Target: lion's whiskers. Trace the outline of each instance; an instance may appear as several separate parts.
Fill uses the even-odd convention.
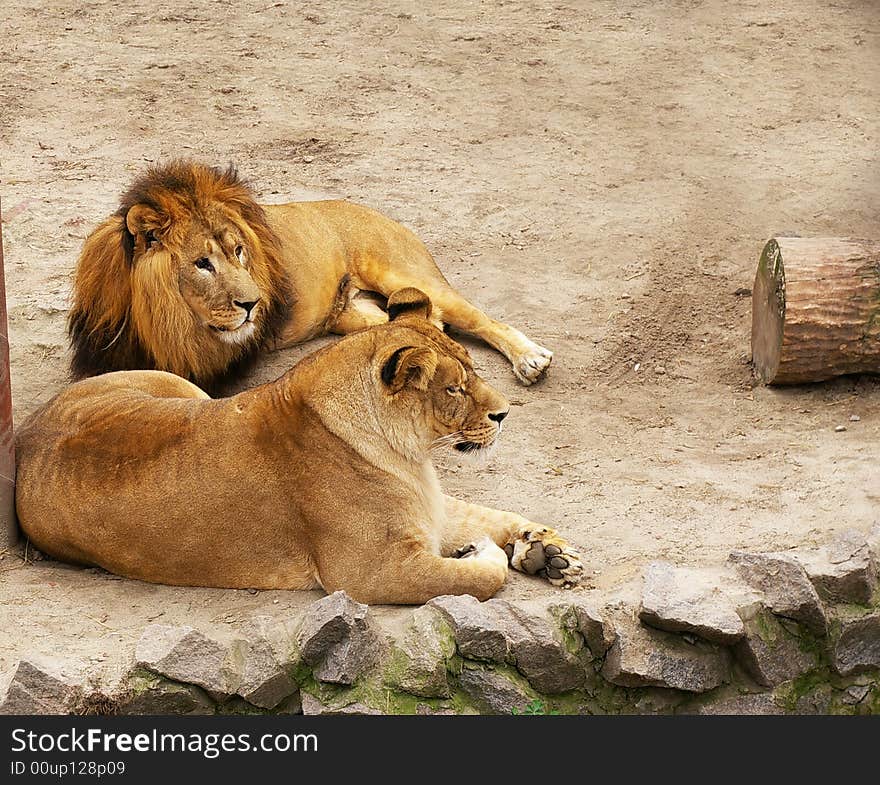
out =
[[[438,450],[453,446],[465,440],[462,431],[458,431],[436,438],[431,443],[429,449],[432,450]]]

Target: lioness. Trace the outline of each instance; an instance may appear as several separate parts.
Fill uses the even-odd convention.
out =
[[[72,372],[75,379],[116,370],[153,369],[170,371],[213,391],[239,376],[263,346],[285,347],[327,333],[345,334],[387,321],[384,300],[395,290],[414,285],[432,298],[435,319],[478,336],[507,356],[521,382],[531,385],[547,370],[553,355],[514,328],[491,319],[459,295],[443,277],[424,245],[407,228],[370,209],[344,201],[322,201],[260,206],[232,167],[226,171],[181,160],[148,170],[123,196],[118,211],[96,228],[86,240],[77,265],[68,329],[73,349]]]
[[[232,588],[345,590],[358,600],[371,603],[422,603],[437,595],[467,593],[486,600],[504,584],[508,566],[545,577],[558,586],[578,583],[583,570],[577,554],[551,530],[518,516],[443,496],[430,457],[431,449],[450,447],[464,453],[485,451],[495,443],[509,409],[506,399],[477,376],[467,353],[429,321],[431,302],[418,290],[406,289],[389,297],[390,323],[355,333],[305,358],[280,379],[229,398],[212,399],[194,384],[162,371],[114,372],[71,385],[31,416],[18,431],[16,502],[21,527],[37,547],[60,560],[99,566],[123,576],[158,583]]]

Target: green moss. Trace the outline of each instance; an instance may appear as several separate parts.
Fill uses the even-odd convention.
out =
[[[576,611],[573,606],[554,606],[550,608],[551,617],[555,620],[559,639],[566,651],[579,659],[583,659],[586,653],[586,661],[593,660],[582,634],[578,630],[578,621]]]
[[[750,621],[754,627],[754,631],[763,642],[769,646],[775,645],[781,630],[781,626],[772,614],[766,610],[762,610],[753,617]]]
[[[161,682],[168,680],[156,674],[141,668],[135,668],[128,675],[125,686],[127,694],[135,696],[159,686]]]
[[[812,694],[821,686],[828,683],[831,673],[826,667],[819,667],[777,687],[774,694],[781,706],[788,712],[793,712],[801,700]]]
[[[406,654],[401,649],[394,647],[384,665],[383,676],[385,683],[393,687],[401,684],[405,679],[410,663],[410,661]]]
[[[456,678],[460,675],[463,665],[464,659],[456,653],[447,660],[447,672]]]
[[[839,715],[880,714],[880,672],[849,677],[841,677],[825,665],[777,687],[775,694],[787,712],[791,712],[803,708],[803,704],[813,698],[827,705],[821,708],[825,713]],[[853,702],[846,689],[855,685],[868,686],[868,693],[861,701]]]
[[[241,716],[260,715],[271,713],[266,710],[255,706],[249,703],[240,697],[234,696],[233,698],[217,706],[216,714],[223,715],[237,715]]]
[[[449,662],[456,655],[456,647],[452,629],[438,612],[428,608],[423,608],[421,616],[408,627],[402,644],[394,644],[383,666],[383,681],[390,689],[426,696],[444,696],[449,694],[448,681]],[[422,651],[427,644],[437,653],[425,655]],[[418,655],[419,665],[414,664],[411,654]]]
[[[297,660],[295,664],[287,671],[293,681],[302,687],[302,685],[313,679],[313,668],[301,660]]]
[[[877,608],[870,604],[865,605],[853,603],[840,603],[834,605],[832,612],[835,620],[846,621],[850,621],[858,619],[873,613]],[[876,600],[880,593],[873,598]]]

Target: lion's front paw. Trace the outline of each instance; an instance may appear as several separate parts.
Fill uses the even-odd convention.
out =
[[[513,366],[514,373],[524,385],[530,385],[536,382],[544,375],[554,357],[552,352],[530,341],[529,348],[514,359]]]
[[[579,555],[552,528],[538,527],[522,532],[504,547],[511,566],[518,571],[547,578],[552,585],[570,588],[580,583],[583,577],[583,567]]]

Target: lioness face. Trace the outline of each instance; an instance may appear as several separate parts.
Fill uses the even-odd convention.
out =
[[[408,331],[399,334],[398,341],[405,344],[385,356],[380,377],[387,393],[387,404],[397,409],[396,416],[388,420],[415,425],[419,443],[415,450],[402,443],[397,446],[406,453],[415,454],[419,449],[449,447],[466,454],[474,454],[492,446],[501,432],[503,421],[509,410],[509,403],[503,396],[478,376],[466,351],[425,320],[407,320]]]
[[[247,239],[232,225],[213,232],[203,225],[193,223],[174,254],[180,293],[201,325],[222,341],[233,343],[245,342],[253,336],[256,329],[255,324],[261,308],[261,293],[249,270],[250,254]]]
[[[428,420],[435,435],[434,441],[438,446],[448,444],[457,451],[465,454],[476,453],[493,445],[502,430],[502,423],[509,410],[509,403],[504,397],[476,374],[469,358],[465,357],[440,356],[435,374],[428,388],[429,395],[426,405]]]

